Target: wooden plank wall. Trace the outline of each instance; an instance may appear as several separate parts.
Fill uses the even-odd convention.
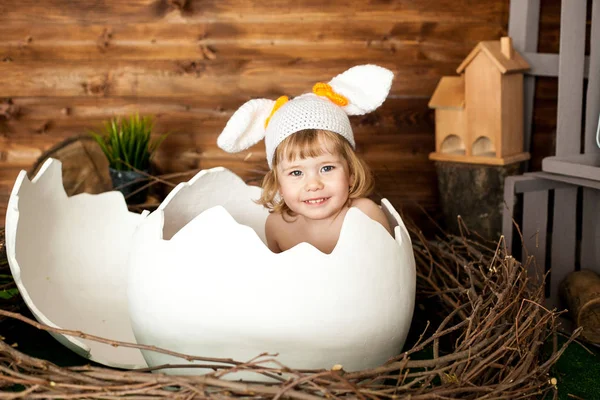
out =
[[[156,161],[164,173],[223,165],[247,179],[267,169],[262,146],[241,154],[229,155],[216,148],[216,138],[235,109],[252,97],[294,96],[310,90],[313,83],[330,78],[355,64],[376,63],[396,72],[390,98],[376,113],[363,117],[352,117],[358,149],[377,174],[378,195],[387,197],[396,206],[415,216],[420,205],[434,215],[438,213],[435,170],[426,155],[434,149],[433,113],[426,105],[441,76],[455,74],[456,67],[479,41],[499,38],[507,32],[509,0],[474,1],[470,0],[352,0],[348,1],[284,0],[100,0],[92,2],[75,2],[68,0],[3,0],[0,4],[0,222],[4,220],[8,196],[19,169],[28,169],[41,153],[63,139],[101,126],[101,122],[113,116],[138,112],[157,116],[157,133],[173,132],[163,145]],[[552,103],[556,95],[552,82],[539,85],[533,150],[535,167],[551,151]],[[559,7],[543,0],[541,47],[557,46]]]

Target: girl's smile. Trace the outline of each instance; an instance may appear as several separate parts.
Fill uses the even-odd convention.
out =
[[[322,198],[314,199],[304,200],[304,202],[310,205],[313,205],[318,206],[323,204],[330,198],[328,197],[326,198]]]

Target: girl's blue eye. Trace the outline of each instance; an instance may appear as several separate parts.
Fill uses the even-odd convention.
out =
[[[322,166],[322,171],[325,172],[329,172],[333,170],[335,168],[332,166],[324,166],[323,168]]]
[[[300,176],[302,173],[302,172],[298,170],[295,170],[290,172],[290,175],[296,177]]]

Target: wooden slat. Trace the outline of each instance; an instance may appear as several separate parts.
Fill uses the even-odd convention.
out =
[[[540,18],[540,0],[529,0],[525,1],[513,0],[510,2],[509,25],[509,36],[512,38],[515,49],[525,52],[537,50],[539,22]]]
[[[208,21],[217,20],[230,22],[259,21],[276,21],[283,23],[301,20],[311,21],[318,20],[330,21],[334,23],[347,20],[349,15],[348,10],[352,10],[352,18],[361,20],[398,21],[445,21],[452,20],[458,23],[473,21],[486,22],[498,22],[503,20],[506,12],[505,5],[501,2],[490,3],[467,0],[438,0],[433,8],[430,3],[410,0],[364,2],[360,0],[347,1],[341,6],[336,2],[311,1],[300,4],[296,1],[284,0],[262,1],[240,0],[233,1],[221,0],[193,0],[188,2],[182,11],[175,6],[170,6],[168,1],[144,0],[133,0],[125,2],[118,0],[105,0],[101,2],[73,2],[69,0],[47,0],[43,2],[28,0],[3,0],[0,15],[0,23],[11,21],[34,23],[44,22],[89,24],[94,23],[137,23],[167,19],[184,23],[188,21]]]
[[[125,116],[135,112],[156,116],[155,133],[172,132],[164,145],[175,155],[183,151],[215,146],[217,136],[222,130],[234,110],[211,107],[202,98],[197,101],[169,103],[169,99],[144,99],[133,105],[127,99],[109,98],[101,103],[91,98],[17,98],[12,101],[19,109],[18,116],[1,125],[4,133],[0,137],[0,162],[23,165],[32,162],[44,151],[64,139],[102,128],[103,122],[114,116]],[[432,112],[427,106],[427,99],[389,98],[377,111],[366,116],[350,117],[358,146],[381,146],[398,152],[397,162],[402,162],[404,154],[426,156],[434,147],[433,135],[434,129]],[[243,104],[241,98],[236,106]],[[392,158],[391,154],[384,159]]]
[[[558,90],[558,79],[549,77],[541,77],[536,80],[536,91],[535,89],[536,105],[538,99],[547,103],[548,105],[553,104],[555,112],[556,110],[556,105]],[[553,117],[556,118],[556,113]]]
[[[600,44],[600,2],[596,1],[592,3],[592,24],[590,34],[590,70],[597,71],[589,76],[587,87],[585,123],[584,148],[584,153],[600,153],[596,140],[596,135],[599,122],[598,117],[600,113],[600,78],[597,73],[600,69],[600,52],[598,48]],[[582,203],[582,231],[580,261],[581,267],[600,272],[600,221],[600,190],[584,188]]]
[[[586,99],[585,122],[584,149],[584,153],[598,153],[600,150],[596,142],[596,134],[599,122],[600,108],[600,77],[598,73],[600,70],[600,39],[600,1],[594,1],[592,5],[592,24],[590,34],[590,62],[589,69],[595,73],[590,74],[588,79]]]
[[[555,54],[535,53],[525,53],[523,56],[531,66],[530,70],[526,71],[526,77],[530,75],[548,77],[557,77],[559,72],[559,55]],[[584,66],[583,77],[587,78],[589,75],[589,57],[584,57]]]
[[[36,43],[23,47],[10,43],[0,47],[3,60],[21,61],[72,60],[89,60],[98,59],[106,61],[143,60],[196,60],[243,61],[250,58],[259,58],[264,61],[279,58],[317,60],[337,60],[341,59],[358,64],[376,59],[380,63],[390,63],[395,62],[400,65],[407,62],[428,60],[458,63],[470,49],[468,45],[453,46],[446,43],[422,44],[413,41],[395,40],[372,40],[353,42],[341,39],[316,42],[310,42],[306,40],[297,40],[291,43],[279,42],[271,40],[239,41],[209,41],[200,41],[192,40],[163,42],[157,45],[147,41],[114,41],[105,49],[99,49],[94,41],[84,42],[74,46],[67,42]]]
[[[580,257],[580,264],[582,269],[590,269],[600,273],[600,190],[585,188],[583,190],[582,231]]]
[[[18,108],[18,115],[8,121],[17,129],[20,122],[35,122],[42,123],[51,120],[78,121],[92,127],[98,120],[111,118],[115,116],[126,116],[137,112],[144,115],[155,115],[158,121],[164,120],[183,119],[193,123],[198,123],[208,119],[228,119],[250,96],[234,93],[223,102],[212,97],[172,98],[149,97],[136,99],[109,97],[100,99],[89,97],[18,97],[10,99],[14,106]],[[380,134],[379,126],[394,125],[403,132],[416,133],[425,130],[432,134],[434,127],[433,111],[428,108],[428,98],[396,96],[391,94],[375,112],[362,116],[351,116],[350,120],[355,128],[370,127],[373,135]]]
[[[530,169],[534,171],[539,171],[541,167],[542,160],[548,155],[552,154],[554,151],[554,146],[553,142],[554,138],[554,131],[548,131],[544,132],[538,132],[533,136],[532,153],[532,157],[530,160]]]
[[[549,191],[537,191],[533,192],[524,193],[523,198],[523,216],[522,229],[524,244],[528,254],[534,257],[535,261],[531,264],[528,270],[530,278],[541,283],[545,273],[547,232],[548,220],[548,203]]]
[[[528,174],[542,179],[565,183],[571,187],[585,187],[600,190],[600,181],[574,176],[544,172],[532,172]]]
[[[584,58],[585,43],[583,39],[586,33],[586,3],[579,0],[564,0],[561,13],[561,28],[558,93],[557,138],[556,156],[575,154],[580,153],[580,138],[582,114],[583,92]]]
[[[542,53],[551,53],[555,54],[559,52],[560,30],[561,2],[559,1],[540,1],[540,20],[538,46],[538,51]]]
[[[21,167],[9,167],[3,166],[0,170],[0,185],[6,186],[6,185],[14,183],[19,173],[22,169]]]
[[[329,59],[355,57],[359,59],[379,59],[383,57],[399,60],[425,59],[460,63],[464,57],[479,41],[487,38],[494,39],[502,33],[502,26],[474,24],[460,26],[455,23],[395,22],[382,22],[374,20],[353,22],[353,29],[349,30],[346,25],[321,22],[296,21],[288,24],[274,23],[223,23],[179,24],[165,23],[122,25],[97,25],[15,24],[0,25],[0,58],[18,61],[41,60],[86,60],[93,59],[116,60],[182,60],[198,58],[229,60],[253,57],[281,57]]]
[[[66,119],[82,119],[109,118],[115,116],[125,116],[137,112],[148,115],[174,114],[178,116],[200,114],[220,114],[225,113],[229,115],[251,97],[248,96],[233,92],[228,98],[219,98],[204,96],[197,96],[178,99],[155,96],[138,98],[133,101],[129,98],[109,97],[100,99],[88,96],[80,97],[14,97],[10,100],[20,110],[16,121],[27,120]],[[392,99],[388,99],[384,105]],[[421,104],[427,104],[423,100]],[[403,102],[408,105],[409,101]]]
[[[554,25],[558,27],[561,21],[561,2],[554,1],[550,0],[550,1],[545,0],[540,2],[541,7],[540,16],[540,25]],[[524,0],[527,1],[532,1],[530,0]],[[542,40],[542,38],[539,39]]]
[[[2,127],[4,134],[0,136],[0,143],[7,143],[12,142],[25,144],[29,142],[46,142],[60,140],[92,131],[101,132],[104,119],[98,117],[87,119],[74,119],[22,120],[5,123]],[[362,139],[387,144],[392,144],[397,141],[402,141],[404,137],[410,137],[416,141],[415,146],[405,143],[407,151],[414,152],[426,151],[431,147],[423,148],[420,143],[433,143],[433,133],[427,125],[405,125],[401,122],[388,122],[394,115],[380,114],[382,118],[375,127],[371,125],[354,123],[353,131],[357,139]],[[216,137],[224,128],[228,120],[228,116],[195,115],[186,114],[179,118],[170,114],[159,115],[156,120],[154,133],[159,134],[168,133],[193,138],[198,145],[207,143],[207,137]],[[404,131],[398,129],[407,126]]]
[[[556,144],[556,155],[566,155],[579,153],[582,111],[583,92],[584,55],[585,43],[581,38],[585,37],[586,23],[586,3],[579,0],[563,0],[561,11],[561,28],[558,91],[558,106]],[[558,305],[558,287],[567,274],[575,270],[576,242],[576,223],[577,189],[563,189],[555,191],[555,200],[553,220],[553,231],[551,257],[551,285],[550,302],[552,306]]]
[[[424,135],[410,135],[382,136],[374,137],[370,135],[356,135],[357,148],[366,155],[382,162],[391,162],[398,164],[410,162],[416,158],[428,162],[427,155],[432,146],[432,139]],[[59,142],[72,136],[27,135],[17,135],[12,139],[0,138],[0,163],[9,164],[14,163],[20,165],[34,161],[41,153]],[[172,133],[165,141],[161,147],[168,149],[172,153],[180,153],[184,151],[199,151],[203,149],[216,148],[216,139],[220,131],[199,135],[193,135],[183,132]],[[411,165],[405,167],[410,170]]]
[[[534,0],[526,1],[520,0],[511,0],[510,7],[509,30],[508,34],[512,38],[515,49],[522,53],[537,51],[540,13],[540,0]],[[529,152],[531,148],[533,110],[535,86],[535,79],[530,76],[525,76],[523,84],[524,96],[523,108],[524,106],[523,117],[524,128],[523,133],[523,148],[525,152]]]
[[[392,140],[378,141],[372,137],[356,136],[357,143],[357,151],[361,154],[375,166],[384,167],[394,171],[413,171],[418,168],[427,169],[431,164],[427,157],[427,150],[432,144],[430,139],[422,135],[404,135]],[[19,136],[18,140],[0,140],[1,151],[0,165],[31,165],[42,153],[66,138],[51,138],[47,136]],[[217,134],[198,136],[190,136],[184,133],[179,135],[175,134],[170,136],[161,147],[159,153],[165,153],[176,158],[186,154],[203,154],[205,158],[218,158],[222,151],[215,145]],[[253,147],[243,153],[243,157],[250,153],[258,152]]]
[[[358,148],[371,148],[376,145],[383,146],[382,150],[391,149],[399,151],[398,157],[403,158],[404,154],[413,155],[418,155],[426,159],[428,152],[432,151],[433,142],[432,137],[423,133],[398,133],[394,127],[384,127],[380,129],[388,134],[371,135],[370,131],[359,127],[354,130]],[[80,134],[84,134],[89,131],[85,125],[72,126],[67,129],[59,129],[61,125],[54,125],[53,131],[44,134],[21,131],[18,133],[0,137],[0,162],[10,162],[10,158],[14,155],[13,150],[17,153],[21,150],[31,149],[37,152],[48,148],[58,142]],[[182,123],[178,129],[176,123],[167,127],[171,133],[163,145],[180,151],[186,149],[190,150],[203,147],[216,145],[216,138],[223,128],[224,124],[219,124],[214,121],[210,124],[201,124],[194,126]],[[157,135],[168,130],[160,127],[156,129]]]
[[[147,114],[157,112],[156,133],[173,132],[161,147],[160,151],[180,160],[177,171],[196,167],[198,153],[208,159],[207,151],[222,153],[216,146],[216,139],[234,110],[215,110],[207,107],[202,100],[190,105],[175,103],[170,105],[166,99],[148,99],[141,101],[137,108],[131,108],[126,99],[107,98],[106,107],[99,107],[94,98],[16,98],[13,103],[21,108],[19,118],[3,124],[7,132],[0,140],[0,165],[29,165],[46,150],[65,138],[84,133],[93,128],[100,128],[104,120],[114,115],[126,115],[136,111]],[[372,163],[373,168],[394,171],[418,168],[433,171],[426,155],[434,148],[432,111],[427,108],[427,99],[390,98],[375,112],[367,116],[351,118],[359,151]],[[254,151],[254,147],[241,156]],[[68,113],[62,112],[65,108],[69,109]]]
[[[267,61],[257,60],[224,62],[203,60],[186,62],[178,61],[143,61],[113,62],[96,60],[83,62],[12,62],[0,63],[0,84],[4,97],[21,96],[80,96],[85,95],[101,97],[111,96],[160,97],[176,98],[210,96],[223,98],[233,93],[241,93],[251,96],[277,97],[282,94],[295,95],[307,92],[317,80],[327,81],[355,64],[355,62],[335,61],[271,60]],[[417,61],[412,65],[388,65],[380,63],[396,72],[391,93],[409,95],[413,97],[430,96],[441,75],[451,74],[455,65],[451,64]]]
[[[528,173],[523,175],[507,176],[504,183],[502,232],[505,239],[507,248],[509,253],[511,252],[515,230],[514,225],[516,198],[516,194],[528,194],[540,192],[548,192],[549,190],[571,188],[570,184],[543,179],[541,179],[531,173]],[[530,197],[528,201],[528,207],[532,206],[534,197]],[[529,223],[528,226],[536,226],[537,223]],[[520,221],[515,221],[520,226]]]
[[[524,105],[523,103],[524,111],[524,121],[525,125],[524,136],[524,146],[523,147],[525,152],[531,152],[533,129],[532,122],[534,111],[535,85],[535,78],[531,76],[524,76],[523,88],[524,94]],[[525,170],[529,169],[531,165],[531,161],[528,161]]]
[[[423,45],[439,43],[457,46],[474,46],[484,38],[496,38],[505,32],[503,24],[484,24],[477,22],[459,24],[450,20],[432,22],[427,20],[417,21],[402,20],[388,21],[369,19],[352,21],[352,29],[348,29],[348,24],[338,24],[327,21],[296,20],[283,24],[278,21],[257,22],[253,21],[226,22],[217,19],[204,22],[187,22],[163,20],[150,23],[124,24],[120,21],[110,24],[95,24],[79,25],[68,23],[60,24],[40,23],[32,24],[8,21],[0,26],[0,35],[3,39],[0,49],[13,45],[24,46],[48,45],[53,42],[66,43],[74,47],[93,45],[103,47],[108,52],[113,44],[121,42],[148,42],[160,47],[188,41],[198,44],[234,43],[248,41],[266,41],[270,43],[292,45],[296,42],[304,40],[313,42],[344,41],[353,43],[376,39],[384,41],[394,40],[404,40],[406,45],[416,41]]]
[[[530,172],[520,176],[523,180],[517,181],[515,185],[515,193],[524,193],[538,191],[545,191],[552,190],[569,188],[573,187],[573,184],[565,182],[552,180],[538,172]]]
[[[22,168],[16,167],[0,167],[0,228],[4,227],[5,223],[5,219],[8,202],[14,183],[18,175]]]
[[[91,128],[97,121],[115,116],[125,116],[138,112],[144,115],[154,115],[158,121],[183,119],[195,124],[210,120],[226,120],[248,99],[240,96],[232,96],[233,99],[224,104],[209,98],[172,99],[158,98],[141,98],[133,102],[127,98],[113,98],[99,99],[87,97],[57,97],[13,98],[12,102],[19,110],[17,115],[7,123],[14,124],[13,128],[18,129],[21,123],[45,122],[49,120],[62,121],[66,124],[77,125],[85,122]],[[374,112],[364,116],[351,116],[350,120],[355,128],[370,128],[374,136],[381,132],[375,127],[393,125],[405,132],[415,133],[425,130],[433,134],[433,112],[427,106],[428,98],[418,98],[389,96],[383,104]]]
[[[504,238],[506,247],[508,254],[513,254],[513,246],[512,246],[515,229],[513,220],[515,216],[516,195],[515,190],[515,180],[524,178],[521,176],[510,176],[505,179],[504,185],[503,204],[502,216],[503,214],[502,225],[502,234]]]
[[[550,298],[550,305],[555,306],[559,305],[558,292],[558,288],[560,284],[569,273],[575,271],[576,253],[576,231],[577,221],[576,217],[577,189],[559,189],[555,190],[553,218],[553,233],[551,247],[551,272],[550,285],[551,289]]]

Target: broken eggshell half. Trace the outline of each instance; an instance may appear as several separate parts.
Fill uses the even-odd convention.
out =
[[[48,159],[30,182],[25,171],[21,171],[16,180],[8,204],[5,227],[7,256],[12,274],[20,293],[28,307],[38,321],[52,327],[77,331],[117,341],[134,342],[127,306],[127,260],[135,227],[148,215],[129,212],[122,194],[115,191],[95,195],[84,193],[68,197],[63,187],[60,160]],[[139,368],[147,366],[139,349],[113,346],[74,336],[51,333],[59,342],[80,355],[105,365],[122,368]]]
[[[345,216],[338,243],[331,254],[325,254],[308,243],[302,243],[282,253],[272,253],[265,244],[264,227],[268,212],[253,201],[260,197],[261,188],[246,185],[238,176],[223,167],[199,172],[193,179],[176,187],[158,209],[146,217],[135,232],[130,255],[128,287],[129,309],[133,330],[138,343],[156,346],[185,354],[248,361],[263,353],[277,354],[276,361],[295,369],[319,369],[341,364],[345,370],[350,371],[378,366],[401,352],[412,318],[415,294],[415,262],[409,235],[400,217],[386,199],[380,203],[394,230],[394,238],[381,225],[356,208],[351,208]],[[152,367],[167,364],[187,364],[185,360],[155,352],[142,350],[146,362]],[[167,373],[188,374],[214,372],[210,369],[172,368],[162,370]],[[236,373],[228,378],[263,380],[258,374]]]

